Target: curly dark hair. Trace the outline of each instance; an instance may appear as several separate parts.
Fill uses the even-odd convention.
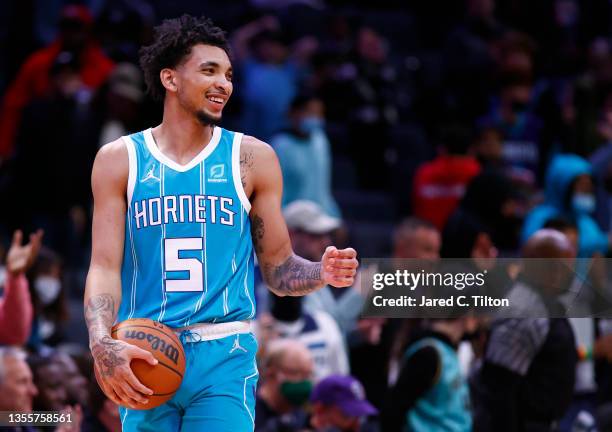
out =
[[[150,45],[140,49],[140,64],[143,70],[148,93],[156,100],[164,100],[165,90],[159,78],[160,71],[165,68],[173,68],[180,64],[189,54],[193,46],[199,44],[209,45],[221,48],[230,56],[230,48],[224,31],[215,25],[210,19],[203,17],[198,18],[185,14],[178,18],[164,20],[160,25],[155,28],[155,35],[154,42]]]

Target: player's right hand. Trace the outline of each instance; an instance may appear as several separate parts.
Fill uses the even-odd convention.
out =
[[[114,339],[108,334],[90,343],[98,381],[103,391],[109,399],[118,404],[128,408],[133,408],[138,404],[146,404],[149,400],[148,396],[152,395],[153,391],[142,384],[133,373],[130,364],[133,359],[143,359],[153,366],[158,363],[157,359],[149,352],[136,346]]]

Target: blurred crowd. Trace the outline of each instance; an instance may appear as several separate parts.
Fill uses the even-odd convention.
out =
[[[138,48],[151,42],[155,24],[183,13],[208,16],[229,33],[235,74],[234,95],[223,116],[222,127],[250,134],[273,145],[283,170],[285,215],[295,253],[318,261],[328,244],[356,247],[360,257],[437,259],[451,257],[471,258],[479,269],[502,257],[515,257],[601,260],[610,254],[612,207],[612,3],[606,0],[506,0],[416,1],[382,0],[364,6],[341,0],[183,0],[85,0],[79,1],[5,1],[0,12],[0,266],[0,411],[63,410],[79,421],[55,430],[120,431],[118,412],[93,381],[81,303],[90,250],[91,197],[89,179],[94,156],[102,144],[160,122],[162,108],[147,96],[138,62]],[[257,334],[260,345],[256,431],[612,431],[612,320],[601,318],[544,318],[566,308],[571,276],[552,266],[543,282],[540,271],[525,267],[518,273],[501,268],[495,290],[530,299],[534,320],[461,318],[442,320],[363,318],[361,313],[365,300],[358,284],[341,290],[328,287],[304,298],[275,296],[257,279]],[[583,317],[604,310],[608,285],[604,283],[599,293],[577,293]]]

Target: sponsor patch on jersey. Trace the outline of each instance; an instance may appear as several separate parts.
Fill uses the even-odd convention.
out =
[[[208,179],[209,182],[218,183],[223,183],[227,182],[225,164],[216,164],[211,166],[209,170],[209,174]]]

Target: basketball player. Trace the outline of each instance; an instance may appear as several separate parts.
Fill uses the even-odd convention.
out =
[[[357,266],[356,250],[328,247],[318,263],[294,255],[281,211],[282,176],[274,151],[262,141],[217,127],[224,107],[232,93],[232,68],[225,34],[210,21],[187,16],[165,21],[157,30],[155,42],[141,51],[141,63],[150,92],[165,103],[162,124],[104,145],[95,159],[92,176],[94,205],[92,258],[85,293],[85,314],[90,337],[90,346],[105,394],[121,406],[122,430],[175,431],[253,431],[255,389],[258,377],[255,359],[257,344],[248,326],[255,313],[253,285],[253,264],[255,252],[265,280],[273,292],[281,296],[303,296],[328,284],[338,287],[352,286]],[[187,369],[180,389],[170,401],[152,410],[133,410],[135,402],[145,402],[152,391],[139,382],[129,367],[131,359],[143,359],[154,365],[156,361],[150,353],[110,337],[110,328],[115,322],[134,317],[150,318],[174,328],[185,346]]]

